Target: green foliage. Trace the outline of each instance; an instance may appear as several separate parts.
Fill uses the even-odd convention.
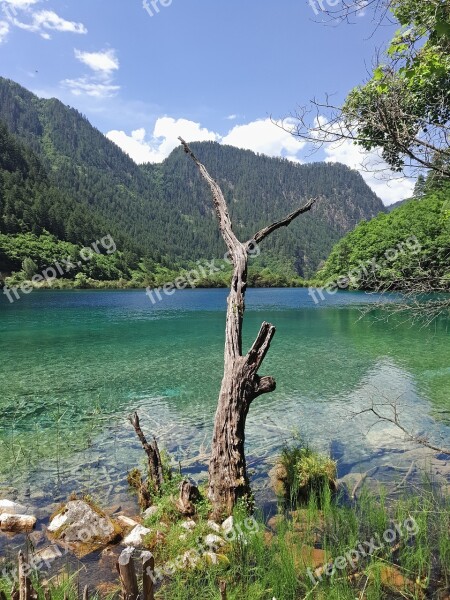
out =
[[[36,263],[30,258],[27,256],[23,261],[22,266],[22,270],[24,275],[27,280],[29,280],[37,273],[38,267]]]
[[[411,158],[417,166],[430,168],[437,156],[449,160],[448,130],[450,114],[450,6],[449,0],[429,0],[423,3],[412,0],[394,0],[389,6],[401,27],[396,33],[386,53],[386,63],[376,67],[370,80],[365,84],[351,91],[343,108],[343,113],[347,121],[358,127],[357,143],[369,151],[380,146],[384,158],[392,168],[401,171]],[[447,163],[445,171],[447,180],[450,176]]]
[[[394,289],[402,289],[412,281],[421,282],[426,289],[443,289],[449,282],[447,277],[450,265],[450,222],[446,217],[450,187],[430,192],[420,200],[411,200],[403,204],[387,215],[381,215],[369,222],[363,222],[341,240],[334,248],[324,266],[317,274],[317,283],[323,285],[343,277],[350,279],[350,287],[362,289],[376,289],[380,287]]]
[[[279,462],[282,468],[283,474],[283,488],[286,496],[284,500],[289,502],[292,506],[296,506],[298,502],[308,502],[313,496],[320,505],[327,490],[330,490],[330,486],[334,489],[337,475],[336,468],[336,462],[328,456],[319,453],[313,450],[307,445],[300,443],[284,447]]]
[[[37,591],[39,600],[43,600],[48,597],[52,600],[79,600],[79,592],[76,579],[76,574],[69,576],[68,575],[58,577],[56,582],[51,581],[44,585],[42,583],[39,578],[39,573],[32,574],[32,584],[35,590]],[[10,580],[0,575],[0,591],[4,593],[7,600],[12,599]],[[17,566],[11,565],[11,571],[13,571]],[[94,595],[92,600],[96,600],[98,596]]]
[[[106,281],[116,281],[122,278],[130,279],[130,271],[124,262],[122,253],[104,254],[93,251],[87,255],[80,254],[82,247],[68,242],[60,241],[54,236],[45,231],[40,236],[32,233],[25,233],[13,235],[0,234],[0,271],[16,271],[13,278],[8,280],[10,284],[15,284],[39,274],[49,268],[55,269],[59,279],[74,280],[77,287],[88,287],[89,280]],[[103,246],[98,245],[100,252]]]

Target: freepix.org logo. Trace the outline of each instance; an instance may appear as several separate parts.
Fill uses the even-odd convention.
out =
[[[173,0],[143,0],[143,6],[144,10],[148,13],[150,17],[152,17],[160,13],[161,8],[165,8],[172,5]]]

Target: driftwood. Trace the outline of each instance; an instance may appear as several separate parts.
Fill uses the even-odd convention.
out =
[[[191,516],[195,514],[196,510],[195,506],[195,502],[200,499],[200,494],[198,489],[196,485],[185,479],[180,485],[180,493],[176,505],[179,512],[185,516]]]
[[[359,488],[360,488],[367,478],[369,474],[375,474],[379,467],[377,466],[376,466],[364,473],[361,477],[356,483],[352,490],[351,495],[351,499],[354,500],[356,499],[356,494]]]
[[[36,519],[34,516],[9,514],[0,514],[0,527],[1,531],[7,532],[18,533],[29,533],[33,531],[36,525]]]
[[[353,413],[352,418],[363,414],[370,413],[374,415],[380,422],[383,421],[395,426],[402,431],[406,438],[411,442],[416,443],[432,450],[438,453],[450,456],[450,448],[438,446],[429,442],[427,438],[416,436],[404,427],[400,420],[397,403],[393,402],[385,403],[377,405],[376,403],[372,402],[372,406],[364,409],[358,412]],[[383,407],[389,407],[392,412],[391,416],[381,413],[379,409]]]
[[[134,551],[134,548],[126,548],[120,555],[117,565],[117,569],[119,573],[122,589],[122,596],[123,600],[137,600],[139,595],[139,591],[135,567],[132,556]]]
[[[164,482],[163,466],[159,450],[155,437],[151,443],[148,442],[140,426],[139,415],[135,412],[130,418],[130,421],[134,428],[137,435],[148,458],[148,470],[150,479],[156,492],[159,492]]]
[[[275,327],[268,323],[263,323],[255,342],[247,354],[242,353],[242,332],[247,284],[248,259],[256,245],[277,229],[288,226],[296,217],[310,210],[316,199],[310,200],[283,219],[258,231],[249,241],[241,242],[235,235],[224,196],[219,186],[183,139],[179,138],[186,152],[197,166],[201,175],[210,189],[221,234],[227,246],[229,258],[233,265],[233,274],[227,305],[224,363],[224,372],[215,419],[209,466],[209,497],[213,505],[213,516],[218,519],[224,514],[230,514],[238,499],[242,497],[250,497],[250,488],[244,451],[245,441],[245,424],[250,405],[258,396],[275,390],[276,384],[271,376],[260,376],[258,372],[269,349],[271,341],[275,333]]]

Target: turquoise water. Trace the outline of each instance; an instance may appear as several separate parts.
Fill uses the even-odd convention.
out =
[[[142,451],[126,418],[134,409],[140,413],[143,428],[186,465],[198,473],[203,472],[221,378],[227,290],[185,290],[154,304],[140,291],[37,291],[12,304],[0,298],[0,490],[43,503],[63,499],[72,490],[90,491],[111,504],[126,494],[126,471],[142,461]],[[370,429],[370,417],[353,415],[373,402],[399,402],[404,425],[438,443],[450,439],[450,367],[449,322],[442,318],[427,329],[407,322],[380,320],[377,313],[362,317],[360,306],[377,298],[360,293],[340,293],[315,306],[305,289],[249,290],[244,341],[249,346],[264,319],[278,328],[262,372],[276,377],[277,392],[255,400],[248,418],[247,451],[251,468],[263,473],[275,452],[296,433],[321,450],[330,450],[338,460],[340,475],[400,458],[405,445],[400,436],[383,424]]]

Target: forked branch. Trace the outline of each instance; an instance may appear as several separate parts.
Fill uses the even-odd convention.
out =
[[[271,341],[276,331],[274,326],[266,322],[264,322],[261,327],[257,337],[254,343],[248,353],[246,358],[249,365],[253,368],[256,373],[263,361],[269,349]]]
[[[310,210],[317,200],[317,198],[312,198],[303,206],[291,213],[283,219],[274,223],[269,226],[264,228],[257,232],[253,238],[247,242],[247,246],[256,243],[256,244],[260,242],[269,235],[276,230],[282,227],[286,227],[295,219],[300,215]]]
[[[211,176],[204,165],[200,162],[187,143],[182,137],[178,138],[183,146],[185,151],[193,160],[199,169],[202,176],[208,184],[212,192],[214,204],[219,221],[219,225],[229,250],[233,257],[233,251],[236,245],[240,244],[232,230],[232,226],[224,196],[220,187],[217,183]],[[312,198],[303,206],[294,211],[281,220],[273,223],[257,232],[254,237],[245,244],[247,251],[256,243],[260,242],[279,228],[287,226],[300,215],[310,210],[317,200],[317,198]]]

